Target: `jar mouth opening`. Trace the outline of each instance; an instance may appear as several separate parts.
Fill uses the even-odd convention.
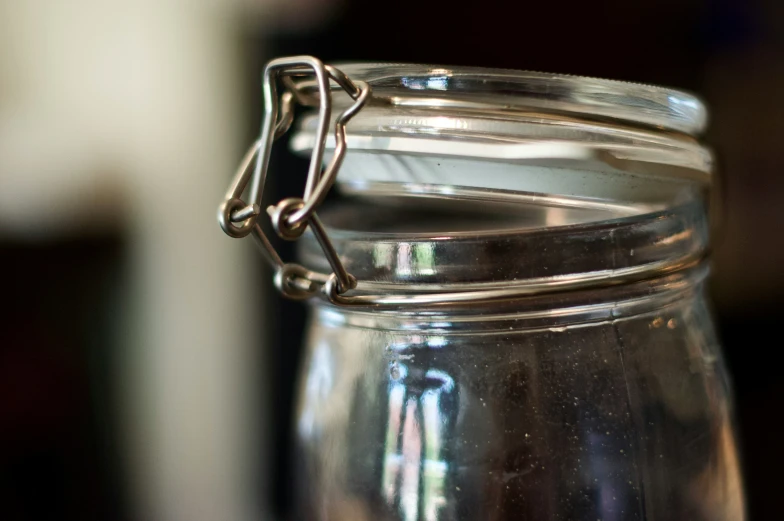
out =
[[[335,182],[338,186],[363,182],[404,182],[512,190],[646,202],[665,199],[683,183],[706,186],[712,182],[713,153],[695,138],[706,126],[707,112],[703,103],[694,95],[674,89],[602,79],[522,71],[404,64],[340,64],[339,68],[352,79],[366,82],[371,88],[367,102],[347,123],[344,136],[347,152]],[[327,151],[336,150],[337,143],[331,132],[322,137],[322,117],[334,120],[354,103],[348,94],[337,88],[331,95],[333,106],[330,114],[309,114],[301,119],[289,146],[299,154],[311,154],[321,138]]]
[[[661,87],[599,79],[521,71],[403,64],[343,64],[338,65],[345,79],[330,73],[341,86],[319,105],[318,116],[305,116],[290,143],[294,151],[311,153],[311,172],[317,172],[326,150],[336,150],[324,177],[354,199],[331,215],[322,215],[329,233],[317,230],[321,244],[329,234],[335,247],[323,246],[330,265],[312,238],[302,246],[304,265],[317,271],[332,302],[368,305],[439,301],[430,297],[438,293],[450,302],[471,303],[475,297],[494,298],[632,282],[681,270],[699,263],[707,249],[707,230],[703,199],[711,180],[712,154],[695,137],[706,127],[706,109],[700,100],[691,94]],[[313,106],[311,82],[297,83],[302,99]],[[325,130],[335,124],[334,138]],[[392,298],[381,295],[392,288]],[[268,117],[265,136],[271,133]]]

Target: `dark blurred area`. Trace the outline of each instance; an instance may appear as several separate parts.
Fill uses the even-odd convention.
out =
[[[27,202],[2,185],[19,187],[22,162],[0,158],[0,205],[18,203],[24,209],[0,212],[0,518],[25,519],[150,519],[146,512],[156,512],[156,519],[225,519],[223,516],[168,505],[204,493],[207,499],[211,473],[227,488],[215,505],[244,500],[249,505],[233,512],[254,512],[254,518],[286,519],[289,425],[305,312],[301,304],[279,301],[250,250],[220,238],[212,212],[245,142],[251,142],[261,119],[260,79],[264,62],[275,55],[311,54],[325,61],[356,60],[468,65],[589,75],[693,90],[707,101],[712,119],[706,141],[717,150],[725,193],[723,219],[714,242],[712,300],[736,392],[750,519],[774,519],[784,451],[776,439],[775,418],[784,403],[784,381],[775,362],[767,360],[777,348],[778,317],[784,312],[784,112],[777,98],[784,91],[784,4],[775,0],[663,0],[637,3],[612,1],[515,3],[488,1],[472,4],[401,0],[395,3],[298,1],[282,8],[279,2],[260,2],[251,16],[244,5],[233,10],[201,7],[184,44],[171,46],[173,58],[191,58],[188,42],[219,41],[222,54],[194,59],[194,69],[220,64],[219,70],[192,74],[189,66],[145,70],[144,63],[130,62],[128,72],[153,78],[127,92],[170,84],[184,115],[203,108],[202,101],[223,97],[242,101],[213,108],[232,117],[184,118],[181,126],[162,123],[171,113],[152,105],[145,119],[134,116],[142,138],[127,147],[144,158],[150,142],[144,128],[155,128],[170,140],[154,141],[162,156],[173,146],[172,158],[212,151],[200,144],[225,140],[211,171],[166,161],[146,163],[123,157],[126,163],[151,173],[145,182],[127,167],[129,181],[109,182],[110,208],[122,208],[116,221],[101,214],[104,203],[89,205],[86,219],[109,222],[97,232],[81,220],[62,233],[40,234],[40,225],[32,239],[23,210],[35,207],[37,191]],[[165,251],[184,226],[198,230],[196,240],[206,249],[231,250],[231,259],[220,258],[181,284],[190,289],[186,302],[210,301],[228,307],[241,292],[258,294],[243,301],[246,312],[221,315],[166,302],[180,314],[165,315],[167,308],[149,304],[167,301],[155,262],[171,263],[171,274],[188,264],[188,256],[201,254],[177,247],[180,256]],[[14,140],[17,93],[28,89],[9,76],[22,58],[6,45],[0,62],[0,155],[11,150],[21,156],[43,154],[34,146],[28,151]],[[246,332],[234,337],[216,334],[200,352],[182,329],[208,331],[211,323],[205,316]],[[84,162],[45,161],[56,186],[71,186]],[[156,373],[147,381],[126,374],[128,354],[183,343],[166,356],[144,355],[136,370]],[[200,445],[183,441],[176,429],[224,429],[237,419],[226,436],[205,435],[211,442]],[[303,180],[296,175],[276,175],[270,198],[295,193]],[[282,150],[272,160],[275,172],[304,171],[303,161]],[[124,111],[101,112],[93,118],[102,129],[123,126]],[[179,415],[180,407],[202,417],[209,404],[221,411],[240,397],[236,412],[199,419]],[[0,32],[13,26],[14,2],[0,1]],[[203,466],[190,463],[190,455],[215,449],[213,457],[225,462],[219,473],[207,458]],[[102,142],[87,153],[100,155],[99,171],[117,171]],[[237,367],[247,385],[220,392],[221,382],[234,380]],[[172,222],[172,235],[149,233],[159,223],[151,215]],[[128,325],[121,320],[129,306],[147,318]],[[161,34],[170,34],[154,17],[141,19],[136,26],[156,26]],[[183,179],[165,180],[170,167],[194,173]],[[80,178],[78,186],[104,185],[103,177]],[[186,1],[166,16],[175,27]],[[132,59],[156,55],[155,41],[142,37],[150,52]],[[195,388],[210,394],[193,394],[186,385],[190,367]],[[251,347],[239,353],[231,348],[232,338]],[[202,481],[181,479],[179,473],[208,476]],[[21,37],[46,41],[46,31]],[[42,169],[31,160],[30,176]],[[210,80],[197,88],[191,78]],[[220,365],[221,356],[237,363]]]

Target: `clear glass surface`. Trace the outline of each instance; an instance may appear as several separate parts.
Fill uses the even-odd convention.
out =
[[[331,212],[319,212],[345,267],[359,282],[351,292],[363,306],[343,307],[314,300],[296,413],[296,518],[308,521],[739,521],[744,519],[744,502],[732,420],[732,403],[727,374],[704,298],[708,238],[706,203],[712,168],[711,152],[694,137],[705,128],[706,110],[696,96],[663,88],[594,79],[526,72],[389,64],[342,64],[342,71],[373,86],[373,98],[348,126],[348,153],[337,182],[348,196]],[[299,253],[304,266],[325,273],[331,271],[313,237],[305,238]],[[292,143],[295,150],[308,150],[314,120],[305,117]]]
[[[307,520],[494,521],[596,521],[738,521],[744,518],[742,488],[732,422],[732,403],[726,370],[703,294],[707,232],[704,208],[696,194],[689,201],[665,210],[630,216],[623,206],[575,205],[575,200],[517,201],[512,208],[453,200],[378,204],[346,202],[324,218],[349,270],[360,279],[359,292],[432,292],[491,287],[545,288],[544,292],[512,299],[389,309],[343,308],[318,301],[313,308],[296,418],[298,518]],[[313,240],[303,243],[302,258],[320,268]],[[629,269],[639,275],[635,280],[619,280]],[[552,211],[562,219],[554,225]]]
[[[726,371],[703,298],[699,273],[630,286],[622,286],[559,297],[539,297],[518,303],[513,313],[508,308],[474,307],[472,315],[368,313],[317,305],[310,328],[296,424],[297,519],[354,521],[375,520],[573,520],[737,521],[743,518],[743,504]]]

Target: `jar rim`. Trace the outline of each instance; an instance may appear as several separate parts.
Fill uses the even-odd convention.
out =
[[[439,108],[449,104],[452,108],[475,106],[484,110],[493,107],[509,111],[534,109],[578,115],[583,118],[607,119],[684,133],[693,136],[701,135],[707,124],[707,110],[703,101],[696,95],[685,90],[648,84],[581,76],[508,69],[445,66],[422,64],[367,62],[343,62],[335,65],[353,79],[367,82],[373,89],[375,98],[384,98],[395,105],[402,106]]]
[[[345,128],[344,139],[348,150],[336,184],[379,182],[410,183],[524,191],[563,195],[580,195],[625,201],[670,200],[683,184],[710,185],[713,167],[713,154],[696,137],[706,126],[707,111],[700,98],[687,92],[650,85],[575,76],[497,69],[380,63],[344,63],[338,68],[353,80],[367,83],[371,90],[367,103],[353,116]],[[321,112],[307,114],[299,120],[298,130],[288,144],[297,153],[310,154],[316,145],[323,125]],[[332,92],[332,119],[354,104],[351,97],[340,89]],[[325,148],[332,151],[338,143],[330,133],[323,139]],[[304,82],[301,89],[310,89],[315,84]]]

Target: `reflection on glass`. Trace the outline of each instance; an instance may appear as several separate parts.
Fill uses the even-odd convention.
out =
[[[396,247],[396,245],[392,243],[387,243],[381,242],[374,245],[372,250],[373,262],[373,266],[377,268],[384,268],[391,269],[393,265]]]
[[[314,349],[304,387],[304,403],[309,404],[317,404],[327,399],[333,386],[334,374],[334,365],[329,344],[321,341]],[[297,426],[301,436],[310,437],[315,434],[314,430],[316,423],[316,412],[318,408],[314,406],[304,407],[298,419]]]
[[[413,274],[412,244],[408,243],[401,243],[397,245],[397,258],[396,275],[406,277]]]
[[[416,271],[418,275],[432,275],[436,273],[435,266],[435,245],[432,243],[417,243],[413,245],[414,247],[414,255],[416,263]]]
[[[397,258],[395,270],[396,275],[406,277],[416,275],[433,275],[436,273],[435,266],[435,244],[427,242],[419,243],[402,243],[396,244],[396,256]],[[373,252],[375,267],[386,266],[391,253],[387,248],[380,248],[376,247]]]
[[[431,369],[424,371],[420,369],[411,370],[404,364],[395,361],[390,372],[391,378],[388,389],[389,397],[389,415],[382,487],[387,504],[406,521],[424,520],[437,521],[440,509],[447,504],[444,496],[448,467],[443,455],[444,424],[445,398],[454,392],[454,380],[442,371]]]
[[[432,77],[427,80],[428,89],[433,90],[447,90],[448,82],[448,77],[444,76],[440,77]]]

